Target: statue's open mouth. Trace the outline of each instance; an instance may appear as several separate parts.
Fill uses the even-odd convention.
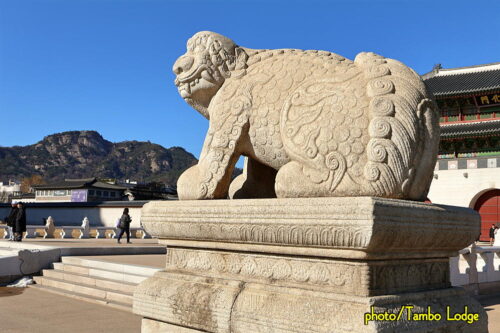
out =
[[[181,97],[185,98],[191,96],[191,91],[199,82],[201,78],[207,81],[212,83],[216,83],[215,78],[211,75],[211,71],[209,67],[205,65],[202,65],[190,73],[182,77],[178,77],[175,79],[175,83],[178,88]]]
[[[176,86],[177,85],[188,82],[195,81],[193,80],[198,79],[201,77],[210,82],[215,82],[215,80],[211,74],[211,71],[208,65],[200,65],[199,67],[192,71],[192,72],[182,76],[178,76],[175,81]]]
[[[190,97],[191,93],[191,87],[189,82],[185,82],[187,83],[178,86],[178,90],[182,98],[185,98]]]

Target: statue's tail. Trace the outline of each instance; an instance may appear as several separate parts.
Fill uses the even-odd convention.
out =
[[[369,130],[370,139],[367,146],[367,154],[368,160],[364,169],[364,175],[376,196],[421,200],[425,199],[432,177],[433,168],[436,160],[439,137],[439,130],[437,109],[419,75],[400,62],[371,53],[359,53],[354,62],[362,68],[367,84],[367,94],[370,100],[369,109],[369,115],[370,119]]]
[[[435,143],[439,141],[440,137],[439,116],[439,110],[435,102],[430,99],[423,99],[417,109],[417,114],[419,118],[421,134],[420,133],[421,141],[420,146],[422,150],[420,153],[420,158],[418,163],[415,167],[415,173],[407,194],[410,199],[418,200],[422,201],[426,199],[432,180],[433,173],[437,158],[439,145]]]

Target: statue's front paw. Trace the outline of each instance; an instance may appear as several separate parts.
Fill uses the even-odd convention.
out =
[[[206,194],[207,196],[206,185],[201,180],[199,169],[198,165],[194,165],[185,171],[179,178],[177,184],[177,188],[178,196],[180,200],[194,200],[207,199]]]

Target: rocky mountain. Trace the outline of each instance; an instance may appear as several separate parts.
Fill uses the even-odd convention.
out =
[[[0,180],[14,179],[19,180],[26,177],[38,174],[47,182],[63,180],[67,178],[85,178],[89,177],[125,179],[147,182],[158,181],[171,185],[175,184],[180,174],[189,167],[197,163],[197,159],[190,153],[180,147],[165,148],[160,145],[148,142],[128,141],[113,143],[106,140],[96,131],[72,131],[50,135],[34,145],[9,147],[0,147]]]

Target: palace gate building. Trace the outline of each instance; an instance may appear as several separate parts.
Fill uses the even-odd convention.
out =
[[[492,224],[500,224],[500,63],[449,69],[443,69],[439,64],[430,72],[422,76],[429,90],[433,93],[441,113],[440,121],[441,133],[438,161],[435,168],[434,177],[428,197],[431,202],[435,203],[471,207],[480,213],[482,221],[481,232],[481,240],[488,240],[488,230]]]

